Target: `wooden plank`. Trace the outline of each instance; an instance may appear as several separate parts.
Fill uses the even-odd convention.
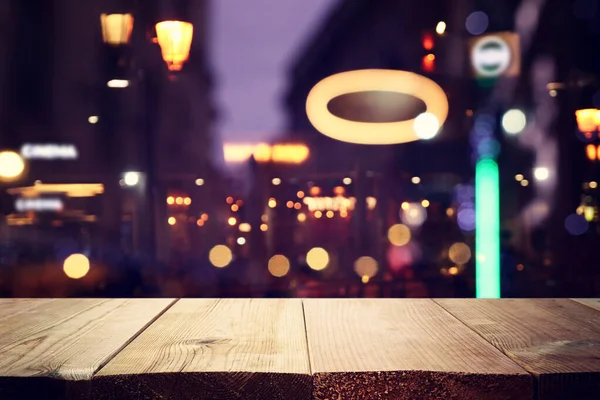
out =
[[[37,299],[24,298],[20,299],[0,299],[0,322],[7,318],[12,317],[18,314],[27,313],[31,309],[39,306],[42,304],[47,303],[53,301],[53,299]]]
[[[537,378],[539,400],[560,399],[600,399],[600,312],[567,299],[536,299],[464,300],[447,299],[436,301],[487,340],[525,368]]]
[[[600,299],[598,298],[589,298],[587,299],[570,299],[572,300],[590,307],[600,311]]]
[[[52,300],[24,301],[22,309],[12,302],[13,315],[3,312],[0,327],[0,399],[22,399],[26,398],[47,399],[70,397],[82,398],[89,389],[89,383],[93,374],[167,307],[172,303],[173,299],[147,299],[143,300],[107,299],[58,299]]]
[[[401,299],[316,299],[303,301],[304,307],[311,369],[314,375],[314,399],[467,399],[472,400],[507,399],[533,399],[533,385],[531,376],[507,357],[429,299]]]
[[[103,368],[93,378],[92,391],[94,399],[154,398],[165,399],[283,399],[290,400],[311,398],[311,382],[301,299],[221,299],[181,299]]]

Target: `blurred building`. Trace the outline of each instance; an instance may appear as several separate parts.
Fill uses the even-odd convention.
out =
[[[2,212],[13,216],[0,222],[7,237],[15,237],[13,221],[22,214],[15,208],[15,200],[25,193],[29,196],[61,198],[65,209],[59,213],[28,213],[29,219],[20,219],[19,226],[47,222],[59,226],[66,214],[86,216],[81,221],[92,222],[99,236],[89,239],[100,247],[118,245],[126,252],[150,257],[156,250],[160,259],[166,260],[171,250],[184,242],[187,250],[193,249],[196,242],[203,240],[196,224],[201,214],[214,212],[214,194],[223,191],[223,184],[215,167],[211,126],[214,115],[211,94],[212,83],[206,60],[206,2],[202,0],[178,2],[174,6],[166,2],[141,2],[99,1],[75,2],[63,0],[24,2],[6,0],[0,6],[1,41],[0,94],[0,147],[19,151],[23,145],[57,144],[74,148],[77,156],[69,159],[44,159],[28,160],[27,172],[20,180],[3,185]],[[185,20],[194,23],[194,35],[189,60],[179,74],[170,73],[161,57],[159,45],[153,42],[155,23],[166,18]],[[134,26],[131,42],[121,58],[115,59],[102,39],[100,17],[101,13],[127,13],[134,14]],[[125,78],[130,84],[124,88],[109,88],[106,83],[112,78]],[[179,208],[167,203],[170,196],[189,198],[189,203]],[[171,240],[170,216],[178,219],[179,240]],[[126,172],[137,172],[136,178],[125,179]],[[154,198],[154,206],[149,203],[150,193]],[[153,190],[146,190],[151,178]],[[122,75],[112,76],[117,69]],[[106,239],[114,243],[107,246]]]

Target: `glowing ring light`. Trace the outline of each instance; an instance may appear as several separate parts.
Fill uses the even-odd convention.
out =
[[[477,41],[473,47],[471,53],[471,58],[472,66],[479,75],[483,77],[497,77],[505,73],[511,65],[512,57],[510,47],[505,40],[500,37],[494,36],[487,36]]]
[[[381,91],[394,92],[413,96],[420,99],[426,104],[427,112],[434,115],[438,119],[440,127],[444,122],[448,114],[448,100],[442,88],[430,79],[414,73],[395,70],[367,69],[344,72],[330,76],[322,80],[312,88],[307,98],[306,105],[307,116],[314,127],[326,136],[342,141],[360,144],[395,144],[415,141],[420,139],[414,128],[415,119],[393,122],[378,123],[353,121],[341,118],[329,112],[327,105],[334,98],[345,94],[369,91]]]

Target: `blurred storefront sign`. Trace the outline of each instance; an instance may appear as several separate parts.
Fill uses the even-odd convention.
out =
[[[15,209],[20,212],[34,211],[35,212],[55,212],[63,210],[64,206],[63,201],[58,198],[20,198],[15,201]]]
[[[310,150],[305,144],[278,144],[270,145],[265,143],[251,144],[246,144],[226,143],[223,147],[225,161],[229,163],[242,163],[247,161],[253,156],[258,163],[266,163],[270,162],[282,164],[301,164],[307,160],[310,154]]]
[[[506,76],[510,77],[519,75],[521,63],[520,54],[520,40],[517,34],[510,32],[500,32],[477,37],[469,41],[469,50],[472,72],[473,76],[477,78],[496,78],[502,76]]]
[[[76,148],[73,144],[26,144],[21,147],[21,156],[26,159],[43,159],[47,160],[58,159],[62,159],[73,160],[78,158],[78,152]]]

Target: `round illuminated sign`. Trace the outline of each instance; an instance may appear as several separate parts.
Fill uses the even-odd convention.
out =
[[[497,36],[486,36],[476,42],[471,51],[471,61],[474,68],[478,75],[485,77],[497,77],[505,73],[511,65],[512,56],[510,47],[505,40]]]
[[[332,114],[328,109],[328,102],[334,98],[345,94],[369,91],[378,91],[395,92],[410,95],[421,99],[426,105],[429,118],[435,117],[441,127],[448,114],[448,100],[442,88],[431,80],[423,76],[410,72],[393,70],[368,69],[344,72],[327,77],[314,86],[307,97],[306,106],[307,116],[314,127],[326,136],[342,141],[360,144],[395,144],[415,141],[422,138],[415,129],[415,119],[393,122],[376,123],[351,121]]]

